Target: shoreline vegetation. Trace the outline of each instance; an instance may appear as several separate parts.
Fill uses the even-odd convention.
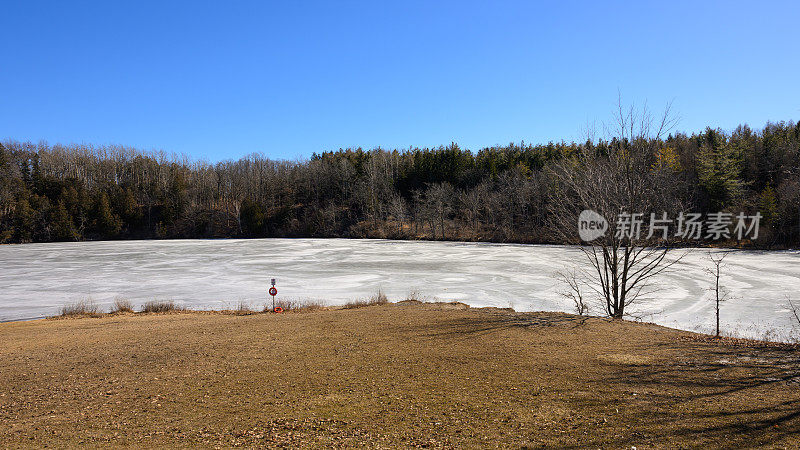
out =
[[[300,236],[282,237],[270,236],[268,237],[182,237],[147,239],[134,238],[128,239],[86,239],[78,241],[62,241],[28,242],[23,243],[15,242],[1,242],[0,246],[8,246],[34,244],[63,243],[121,242],[153,241],[212,240],[247,240],[270,239],[331,239],[389,241],[410,242],[443,242],[459,244],[503,244],[520,245],[534,247],[538,246],[591,247],[592,243],[543,243],[521,242],[479,241],[448,239],[424,239],[344,236],[340,237],[312,237]],[[800,251],[800,244],[796,246],[763,248],[753,245],[753,241],[736,241],[714,242],[698,241],[696,242],[671,242],[669,247],[678,250],[685,249],[712,250],[716,249],[723,250],[762,251],[776,252],[785,251]]]
[[[102,311],[99,305],[88,299],[65,304],[57,315],[31,319],[24,319],[1,323],[10,323],[34,320],[56,320],[92,318],[99,319],[120,316],[145,316],[155,314],[167,314],[230,315],[241,316],[268,314],[287,314],[342,310],[385,305],[418,305],[449,308],[495,311],[503,311],[520,314],[511,307],[474,307],[458,301],[421,300],[413,296],[404,300],[390,301],[381,290],[369,298],[353,300],[340,305],[326,305],[323,301],[315,300],[280,299],[275,301],[275,307],[282,310],[278,313],[273,312],[271,302],[264,303],[264,306],[259,308],[248,302],[239,302],[234,308],[218,309],[192,309],[181,305],[171,300],[153,300],[143,303],[137,310],[128,299],[116,299],[109,311]],[[558,312],[577,318],[599,320],[620,320],[626,322],[645,324],[690,334],[699,341],[708,340],[735,346],[792,349],[800,349],[800,341],[783,341],[771,339],[769,332],[763,339],[738,337],[724,334],[719,336],[709,333],[679,329],[630,318],[617,319],[601,316],[585,314],[578,315],[565,312]],[[533,313],[552,313],[548,311],[537,311]]]
[[[206,312],[119,313],[102,319],[46,320],[0,324],[0,340],[11,344],[0,349],[0,441],[10,446],[56,446],[93,445],[153,446],[428,447],[599,447],[662,446],[793,447],[800,444],[800,360],[796,348],[734,339],[719,339],[645,323],[545,312],[519,313],[507,308],[473,308],[457,303],[428,303],[412,300],[349,308],[322,308],[300,313],[238,315]]]
[[[274,302],[274,311],[272,302],[265,302],[262,308],[255,307],[251,302],[239,301],[234,308],[206,310],[191,309],[171,300],[152,300],[144,302],[137,310],[130,300],[122,298],[115,299],[109,311],[102,311],[100,306],[91,299],[86,299],[68,303],[62,306],[58,315],[44,317],[44,319],[96,318],[109,317],[122,314],[132,315],[178,313],[245,315],[272,313],[279,309],[279,313],[290,313],[334,309],[352,309],[370,306],[383,305],[391,303],[416,302],[421,302],[414,297],[398,302],[391,302],[382,291],[378,289],[377,293],[367,298],[352,300],[341,305],[331,306],[326,306],[325,302],[318,300],[296,299],[279,299]],[[437,304],[445,304],[460,305],[469,309],[468,305],[458,302],[433,302]]]
[[[262,308],[254,307],[252,303],[240,301],[235,308],[212,310],[206,310],[190,309],[171,300],[152,300],[144,302],[137,311],[131,301],[126,299],[116,299],[108,311],[101,311],[101,307],[92,300],[82,300],[65,304],[61,307],[58,315],[45,317],[48,319],[87,318],[98,318],[124,314],[146,314],[169,313],[212,313],[246,315],[265,313],[273,313],[272,302],[266,302]],[[305,312],[326,309],[351,309],[392,303],[381,290],[374,295],[365,299],[358,299],[334,306],[326,306],[324,302],[315,300],[280,299],[275,301],[275,309],[280,308],[281,312],[287,313],[294,312]],[[459,302],[434,302],[444,304],[456,304],[469,306]],[[407,299],[400,302],[419,302],[415,299]]]
[[[522,142],[470,151],[455,145],[398,150],[350,148],[313,154],[308,160],[276,161],[255,153],[237,160],[214,163],[123,146],[55,145],[5,140],[0,145],[0,243],[133,239],[303,237],[377,238],[415,240],[559,244],[567,243],[552,229],[565,191],[560,183],[565,171],[589,157],[599,161],[638,145],[625,139],[614,138],[534,145]],[[764,249],[795,248],[800,244],[800,137],[800,122],[769,123],[759,130],[742,125],[730,132],[711,128],[692,134],[676,133],[648,141],[642,176],[669,180],[670,191],[683,211],[700,213],[761,214],[760,234],[756,241],[710,240],[676,244],[699,246],[707,245]]]

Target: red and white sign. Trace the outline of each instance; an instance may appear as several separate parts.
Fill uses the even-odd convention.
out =
[[[272,297],[273,296],[277,295],[277,290],[274,286],[269,289],[269,293]]]

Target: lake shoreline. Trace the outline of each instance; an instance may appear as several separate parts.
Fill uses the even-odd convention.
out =
[[[255,310],[272,301],[267,292],[271,278],[277,278],[278,298],[289,301],[319,301],[331,306],[370,297],[381,289],[391,301],[413,298],[429,301],[455,301],[477,306],[511,307],[518,311],[574,311],[571,302],[559,294],[563,289],[557,272],[586,265],[586,258],[579,248],[565,246],[455,242],[329,239],[229,239],[217,240],[105,241],[26,245],[0,247],[0,259],[5,269],[0,275],[0,321],[57,315],[62,307],[81,301],[93,301],[106,311],[120,298],[139,306],[150,301],[172,301],[184,307],[207,310],[235,309],[242,303]],[[726,260],[728,265],[722,279],[735,298],[724,304],[721,310],[723,333],[739,337],[760,339],[767,335],[795,333],[792,316],[786,312],[785,298],[800,290],[800,252],[735,250]],[[707,333],[713,329],[713,307],[708,297],[707,250],[690,248],[677,269],[669,271],[656,280],[658,291],[635,304],[630,312],[646,321],[676,328]],[[603,315],[600,305],[592,302],[592,314]]]
[[[521,242],[509,241],[475,240],[441,239],[425,239],[373,237],[367,236],[356,237],[348,236],[283,236],[261,237],[243,237],[200,237],[154,238],[99,239],[99,240],[88,239],[77,241],[49,241],[17,243],[13,242],[0,242],[0,246],[18,246],[38,244],[108,242],[154,242],[207,241],[290,240],[347,240],[415,242],[448,243],[475,244],[500,244],[530,246],[540,246],[573,247],[578,248],[582,245],[544,241]],[[749,241],[745,244],[734,244],[740,241],[734,241],[718,245],[712,242],[705,245],[693,245],[697,242],[687,243],[679,243],[671,246],[674,250],[687,249],[732,250],[767,251],[771,252],[792,251],[800,251],[800,247],[782,246],[764,246],[756,245]]]
[[[800,348],[800,341],[794,340],[793,342],[743,338],[727,335],[717,337],[712,334],[681,329],[631,318],[615,319],[602,316],[590,315],[579,315],[555,311],[516,311],[511,308],[485,307],[471,307],[466,304],[458,302],[422,302],[414,300],[402,300],[384,304],[397,306],[408,305],[418,305],[431,308],[454,309],[469,309],[477,311],[500,312],[519,314],[565,314],[581,320],[598,320],[626,322],[653,326],[682,333],[689,333],[695,340],[713,342],[733,346],[765,348],[796,349]],[[286,309],[276,313],[268,309],[260,310],[246,310],[226,309],[214,310],[180,309],[163,312],[147,312],[143,311],[125,312],[108,311],[86,314],[82,313],[0,321],[0,325],[21,322],[50,321],[94,320],[102,320],[122,317],[127,318],[133,317],[194,315],[205,316],[248,316],[286,314],[308,314],[317,311],[333,311],[378,306],[376,303],[351,306],[342,305],[326,306],[315,306],[311,308]]]

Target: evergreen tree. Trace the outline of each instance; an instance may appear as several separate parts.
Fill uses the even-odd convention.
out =
[[[77,240],[79,236],[72,219],[68,212],[63,199],[62,198],[54,209],[52,220],[53,228],[53,239],[60,241],[72,241]]]
[[[15,236],[15,240],[22,243],[31,242],[33,238],[33,232],[35,225],[35,211],[31,208],[30,203],[26,197],[23,197],[17,200],[14,216]]]
[[[143,213],[141,208],[138,203],[132,190],[128,186],[118,197],[117,204],[121,213],[120,215],[122,220],[123,226],[129,233],[140,226],[143,218]]]
[[[721,132],[708,128],[704,136],[700,137],[701,142],[697,168],[700,185],[708,196],[710,210],[719,211],[723,209],[733,201],[741,196],[744,184],[741,178],[742,167],[741,156],[730,146]]]
[[[121,219],[112,211],[108,195],[106,192],[102,192],[99,197],[94,215],[95,221],[95,231],[103,238],[113,238],[119,235],[121,228]]]
[[[261,205],[248,198],[247,198],[242,202],[240,215],[244,233],[249,236],[263,236],[265,229],[266,219],[266,215]]]

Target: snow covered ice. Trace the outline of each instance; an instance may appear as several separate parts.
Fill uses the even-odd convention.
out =
[[[572,263],[587,264],[584,256],[577,247],[414,241],[323,239],[262,239],[240,240],[113,241],[12,245],[0,246],[0,321],[56,315],[63,304],[89,298],[107,310],[118,296],[139,305],[149,300],[171,300],[194,309],[231,309],[243,302],[260,309],[266,302],[270,279],[277,278],[278,298],[323,300],[328,306],[369,297],[381,288],[391,300],[405,299],[413,291],[423,300],[458,301],[474,306],[512,307],[519,311],[549,310],[573,312],[572,304],[557,293],[564,290],[554,273]],[[771,332],[775,338],[784,339],[795,331],[785,298],[792,296],[800,305],[800,251],[736,251],[727,257],[722,283],[730,289],[732,298],[721,306],[722,329],[729,335],[760,338]],[[709,288],[713,279],[702,269],[710,266],[705,249],[691,250],[671,271],[659,277],[658,290],[633,310],[643,320],[692,331],[712,332],[714,316]]]

